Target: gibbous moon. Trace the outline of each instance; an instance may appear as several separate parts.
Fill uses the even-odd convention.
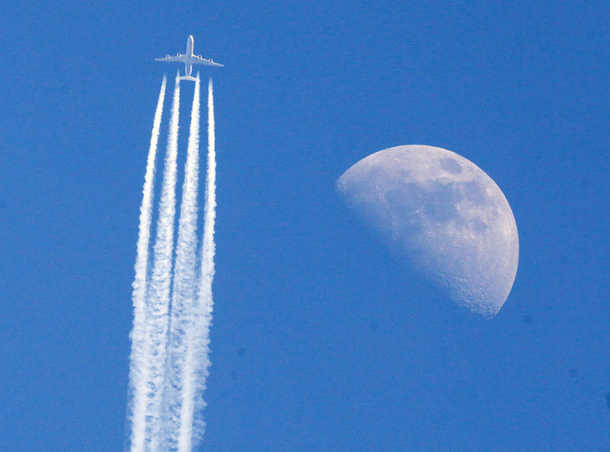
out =
[[[409,145],[389,148],[375,153],[359,161],[345,172],[338,180],[337,187],[346,200],[375,230],[379,231],[393,252],[406,259],[410,266],[437,285],[456,303],[486,317],[493,317],[500,311],[510,292],[517,272],[519,249],[517,227],[512,211],[502,191],[488,175],[467,159],[451,151],[436,147],[421,145]]]

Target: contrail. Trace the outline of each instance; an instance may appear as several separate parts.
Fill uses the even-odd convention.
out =
[[[145,428],[146,388],[147,375],[146,338],[146,300],[148,261],[148,253],[150,238],[150,230],[154,192],[154,185],[155,165],[160,125],[162,117],[166,86],[166,78],[163,77],[154,116],[153,125],[148,153],[139,218],[139,229],[136,254],[135,273],[132,296],[134,313],[134,321],[131,336],[132,347],[130,359],[129,386],[130,398],[128,408],[128,416],[131,426],[130,442],[132,451],[137,452],[144,451]]]
[[[174,269],[167,362],[163,414],[164,418],[163,425],[165,429],[162,436],[166,442],[163,446],[163,450],[175,450],[177,446],[182,404],[181,395],[183,387],[185,361],[187,354],[186,332],[193,327],[193,305],[196,294],[196,259],[198,236],[197,238],[199,151],[199,130],[200,82],[197,76],[193,97],[187,155],[178,230],[176,257]]]
[[[154,245],[154,261],[151,279],[149,287],[147,313],[148,329],[147,333],[148,345],[146,354],[147,366],[147,399],[146,414],[148,424],[146,428],[146,441],[148,450],[157,451],[159,446],[158,442],[161,429],[161,404],[163,393],[163,389],[166,353],[166,345],[169,315],[169,300],[171,280],[172,258],[174,235],[176,166],[178,143],[179,109],[180,99],[180,83],[177,75],[175,82],[166,156],[156,235],[156,241]]]
[[[203,238],[200,267],[199,296],[193,307],[193,322],[187,333],[189,347],[185,365],[185,375],[182,393],[181,419],[178,442],[178,451],[183,452],[190,452],[194,443],[198,442],[202,438],[205,428],[205,423],[200,416],[205,405],[203,398],[209,364],[209,332],[213,309],[212,284],[215,270],[214,265],[215,245],[214,238],[216,199],[216,167],[213,86],[210,78],[208,86],[208,148],[206,192],[204,215]]]

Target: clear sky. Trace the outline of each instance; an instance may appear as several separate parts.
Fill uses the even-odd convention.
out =
[[[609,6],[605,1],[311,2],[127,2],[14,2],[4,4],[0,20],[4,88],[0,118],[0,296],[3,314],[0,320],[0,450],[15,451],[117,451],[124,445],[133,268],[144,167],[155,103],[163,73],[173,76],[177,68],[153,62],[155,56],[183,51],[188,33],[195,36],[195,52],[226,64],[214,72],[218,166],[217,272],[206,434],[201,451],[610,451],[609,184]],[[476,163],[500,185],[514,211],[520,238],[520,264],[512,293],[497,317],[486,321],[452,305],[406,274],[379,241],[352,216],[335,192],[335,181],[351,164],[376,151],[400,144],[426,144],[451,149]],[[189,105],[192,88],[184,87],[183,106]]]

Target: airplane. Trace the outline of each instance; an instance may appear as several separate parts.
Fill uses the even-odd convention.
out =
[[[155,61],[166,62],[173,62],[184,63],[185,67],[185,74],[181,79],[196,80],[192,75],[192,64],[198,64],[217,67],[223,67],[224,65],[216,62],[210,58],[204,58],[201,56],[193,54],[194,44],[194,39],[192,35],[189,35],[187,39],[186,48],[186,54],[178,54],[174,56],[169,55],[159,58],[155,58]]]

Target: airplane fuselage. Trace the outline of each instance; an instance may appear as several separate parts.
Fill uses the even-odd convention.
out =
[[[185,67],[185,75],[190,77],[192,74],[192,67],[194,47],[194,38],[190,34],[187,40],[185,56],[186,56]]]

